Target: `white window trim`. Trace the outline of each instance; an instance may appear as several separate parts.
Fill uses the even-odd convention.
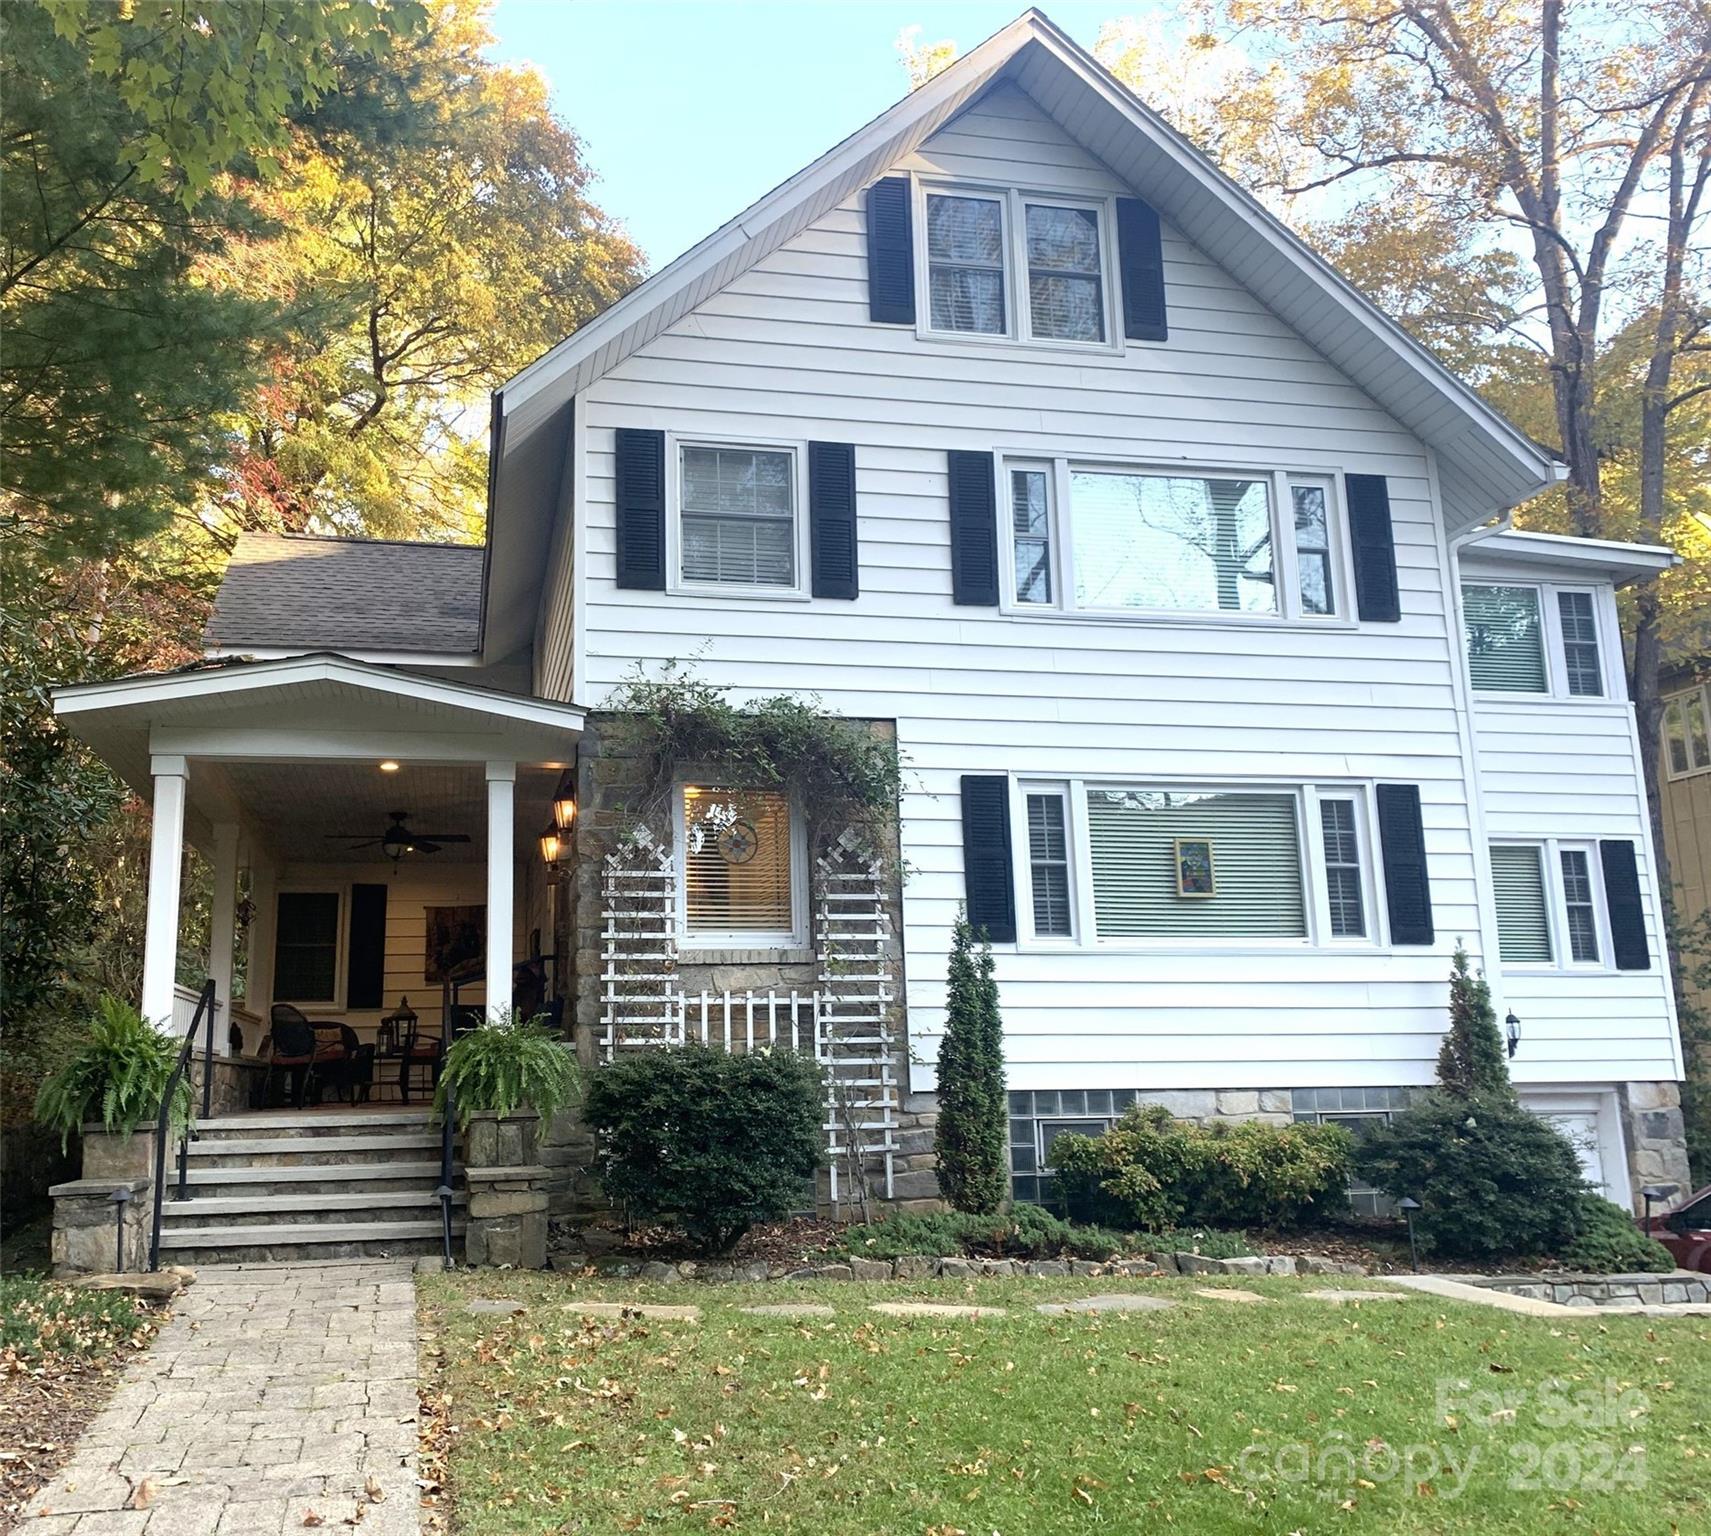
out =
[[[1124,348],[1115,240],[1116,196],[1080,197],[995,183],[916,175],[912,176],[915,280],[917,296],[917,336],[921,341],[1066,350],[1078,354],[1120,354]],[[1002,203],[1005,304],[1005,329],[1003,333],[938,330],[931,325],[931,293],[928,254],[927,196],[932,195],[964,196]],[[1030,203],[1095,212],[1098,216],[1104,341],[1089,341],[1031,335],[1031,309],[1026,294],[1028,270],[1027,263],[1025,206]]]
[[[1670,781],[1678,781],[1711,773],[1711,759],[1703,766],[1692,765],[1691,737],[1686,738],[1690,765],[1685,769],[1678,771],[1673,768],[1669,754],[1669,744],[1665,717],[1670,707],[1678,702],[1683,705],[1684,732],[1686,702],[1694,696],[1699,697],[1704,718],[1711,733],[1711,685],[1702,683],[1691,688],[1666,695],[1663,699],[1659,719],[1659,752],[1665,775]]]
[[[767,950],[801,950],[808,947],[809,907],[806,824],[798,797],[793,793],[787,797],[790,826],[790,864],[792,929],[788,932],[734,932],[690,934],[687,919],[687,829],[685,789],[715,787],[740,791],[741,786],[721,782],[718,774],[684,775],[676,781],[673,792],[674,860],[674,894],[678,948],[682,954],[694,954],[704,951]]]
[[[1294,781],[1187,778],[1165,775],[1135,777],[1087,776],[1049,777],[1011,776],[1012,866],[1018,925],[1017,950],[1038,953],[1088,952],[1189,953],[1234,956],[1320,950],[1387,954],[1391,950],[1386,922],[1386,898],[1375,840],[1375,784],[1371,781]],[[1294,801],[1307,930],[1302,937],[1221,937],[1099,938],[1097,929],[1088,805],[1088,792],[1137,788],[1166,791],[1242,792],[1288,794]],[[1072,936],[1036,936],[1033,930],[1030,850],[1026,822],[1026,795],[1061,791],[1067,798]],[[1318,797],[1355,800],[1360,863],[1368,933],[1361,937],[1331,935]]]
[[[270,985],[277,981],[277,951],[279,940],[279,899],[285,896],[300,894],[336,895],[338,903],[334,969],[334,997],[330,999],[303,999],[284,996],[275,989],[267,1000],[269,1005],[280,1003],[295,1007],[308,1016],[318,1011],[337,1014],[346,1011],[348,973],[349,917],[351,885],[350,881],[300,881],[280,884],[275,890],[272,932],[269,941],[272,952],[269,957]]]
[[[1540,851],[1547,925],[1553,958],[1548,961],[1503,961],[1499,933],[1491,951],[1502,974],[1605,973],[1615,971],[1613,949],[1600,856],[1596,840],[1577,838],[1499,836],[1489,839],[1489,846],[1524,847]],[[1561,852],[1565,850],[1582,851],[1587,857],[1599,958],[1594,962],[1572,960]]]
[[[666,520],[667,590],[672,595],[690,598],[802,602],[811,601],[809,563],[811,556],[807,495],[807,445],[805,441],[725,435],[679,434],[666,432]],[[788,453],[791,459],[794,582],[790,587],[687,581],[682,577],[682,456],[686,448],[723,448]]]
[[[1097,455],[1053,456],[1020,450],[998,449],[999,558],[1004,571],[1000,584],[1000,612],[1017,619],[1226,628],[1295,625],[1354,630],[1359,626],[1353,607],[1354,576],[1352,547],[1339,488],[1341,476],[1332,470],[1283,469],[1273,464],[1163,464]],[[1119,473],[1176,478],[1241,478],[1264,482],[1268,496],[1278,608],[1273,614],[1190,608],[1175,609],[1081,608],[1074,603],[1074,520],[1071,504],[1071,477],[1076,472]],[[1010,502],[1011,470],[1048,469],[1048,522],[1054,598],[1048,603],[1018,601],[1015,590],[1015,534]],[[1301,604],[1291,487],[1296,484],[1320,485],[1327,490],[1333,575],[1338,584],[1332,614],[1307,614]]]
[[[1567,702],[1578,708],[1625,704],[1623,660],[1615,639],[1620,633],[1611,593],[1597,586],[1570,582],[1561,583],[1480,573],[1460,576],[1455,600],[1461,624],[1461,644],[1467,660],[1470,693],[1478,700],[1511,704],[1554,704]],[[1463,589],[1470,587],[1494,587],[1532,590],[1538,598],[1546,687],[1542,692],[1481,688],[1473,681],[1471,656],[1467,651],[1467,627]],[[1597,695],[1571,694],[1557,594],[1576,591],[1591,596],[1603,692]]]

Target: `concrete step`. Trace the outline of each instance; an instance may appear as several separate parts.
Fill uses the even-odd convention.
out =
[[[223,1230],[213,1240],[197,1243],[178,1241],[169,1244],[165,1233],[162,1242],[162,1262],[188,1265],[208,1272],[221,1266],[275,1263],[326,1263],[343,1260],[400,1259],[443,1255],[443,1239],[436,1221],[431,1235],[371,1239],[329,1238],[284,1241],[274,1238],[241,1246],[230,1245]],[[463,1252],[462,1223],[453,1226],[453,1254],[460,1262]],[[267,1230],[272,1233],[295,1229],[274,1227]],[[328,1226],[323,1232],[337,1230]]]
[[[358,1247],[364,1252],[385,1250],[388,1246],[409,1243],[428,1244],[422,1251],[436,1251],[443,1234],[439,1219],[277,1224],[266,1223],[178,1227],[162,1233],[162,1253],[191,1249],[218,1252],[243,1249],[247,1258],[254,1258],[249,1249],[284,1247],[297,1249]],[[452,1225],[454,1238],[463,1234],[464,1220],[455,1216]],[[346,1256],[341,1253],[321,1253],[322,1258]],[[292,1256],[315,1257],[306,1251]]]
[[[421,1132],[431,1124],[427,1105],[418,1108],[326,1110],[246,1112],[199,1121],[196,1129],[201,1140],[244,1140],[274,1132],[287,1132],[298,1137],[325,1137],[349,1135]]]
[[[438,1152],[442,1143],[441,1131],[413,1128],[393,1133],[299,1137],[295,1135],[200,1138],[189,1142],[189,1165],[207,1167],[268,1166],[293,1167],[347,1163],[353,1160],[372,1162],[399,1159],[402,1154],[414,1153],[418,1159]]]
[[[437,1188],[442,1170],[437,1160],[331,1163],[294,1166],[206,1166],[190,1163],[186,1182],[198,1198],[244,1198],[252,1200],[273,1193],[294,1195],[343,1194],[390,1191],[412,1192]],[[169,1200],[176,1189],[176,1167],[168,1169]]]
[[[439,1219],[439,1201],[434,1187],[419,1185],[407,1190],[365,1190],[360,1192],[278,1193],[262,1187],[234,1197],[199,1197],[180,1201],[169,1198],[162,1208],[164,1229],[208,1225],[314,1225],[362,1220],[382,1222]],[[467,1204],[467,1193],[460,1190],[453,1193],[454,1208]]]

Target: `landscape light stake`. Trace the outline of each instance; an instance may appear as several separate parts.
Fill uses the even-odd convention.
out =
[[[115,1189],[110,1198],[115,1208],[116,1258],[115,1273],[121,1274],[125,1272],[124,1234],[125,1209],[132,1198],[132,1192],[128,1187],[122,1186]]]
[[[1414,1223],[1414,1213],[1421,1208],[1420,1203],[1409,1197],[1403,1197],[1398,1203],[1398,1207],[1404,1214],[1407,1223],[1412,1271],[1417,1274],[1419,1270],[1418,1256]]]
[[[1653,1201],[1661,1201],[1669,1199],[1676,1191],[1678,1186],[1647,1185],[1640,1190],[1644,1204],[1644,1227],[1647,1237],[1654,1237],[1652,1214]]]

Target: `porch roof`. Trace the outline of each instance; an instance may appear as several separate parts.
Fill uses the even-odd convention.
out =
[[[54,691],[55,715],[146,800],[153,795],[152,759],[162,755],[256,762],[406,759],[423,762],[480,764],[489,761],[547,764],[569,759],[584,724],[584,711],[571,706],[421,675],[328,652],[267,661],[229,661],[64,688]]]

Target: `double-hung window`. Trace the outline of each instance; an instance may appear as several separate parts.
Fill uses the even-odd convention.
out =
[[[277,899],[274,964],[273,1000],[278,1002],[337,1005],[341,1001],[339,983],[343,896],[338,890],[280,892]]]
[[[1022,783],[1018,800],[1017,869],[1026,871],[1022,911],[1031,913],[1031,938],[1084,944],[1165,946],[1175,943],[1373,943],[1376,939],[1375,873],[1368,841],[1367,789],[1325,786],[1176,786],[1074,780],[1049,784]]]
[[[1016,609],[1036,612],[1046,609],[1096,616],[1177,616],[1194,613],[1242,619],[1338,617],[1346,590],[1344,546],[1332,478],[1257,472],[1198,473],[1061,460],[1045,461],[1006,460],[1009,515],[1006,520],[1015,575],[1010,600]]]
[[[680,794],[679,896],[683,942],[687,948],[791,948],[804,942],[805,875],[803,842],[789,797],[781,792],[712,785],[683,785]]]
[[[1494,843],[1490,849],[1498,931],[1499,958],[1505,966],[1550,967],[1600,966],[1606,962],[1607,944],[1594,845],[1545,839]]]
[[[1109,203],[1103,200],[1084,202],[1032,195],[1018,190],[928,185],[922,192],[923,259],[928,300],[924,333],[1105,346],[1111,335],[1111,287],[1109,279]]]
[[[796,454],[789,448],[684,443],[680,448],[678,484],[679,516],[679,574],[684,585],[790,591],[800,587]]]
[[[1702,685],[1687,693],[1676,695],[1667,700],[1663,715],[1663,741],[1666,772],[1670,778],[1681,778],[1711,770],[1711,734],[1708,729],[1707,689]]]
[[[1590,590],[1483,582],[1465,582],[1461,590],[1466,649],[1472,686],[1478,692],[1570,698],[1605,698],[1607,693],[1600,617],[1596,594]]]

